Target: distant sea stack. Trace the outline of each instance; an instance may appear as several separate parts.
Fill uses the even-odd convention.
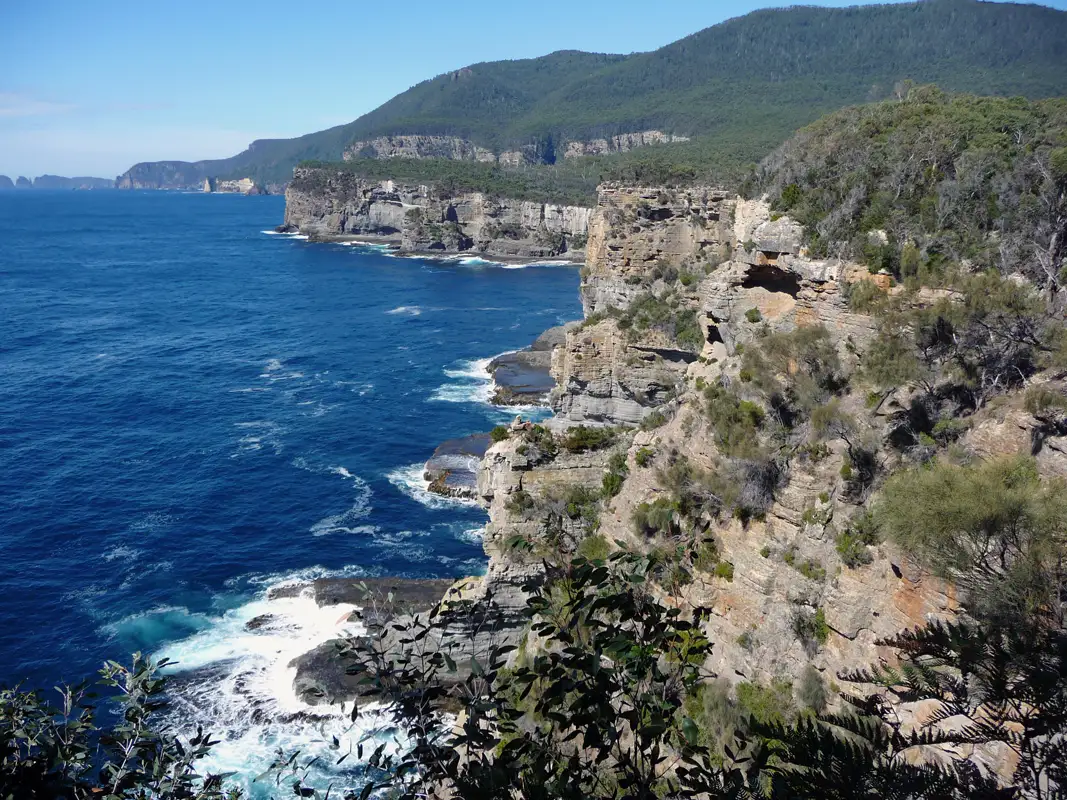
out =
[[[8,176],[4,175],[0,175],[0,191],[4,191],[13,190],[15,187],[14,182]]]
[[[32,188],[32,183],[29,179],[24,176],[19,176],[15,183],[15,188],[20,189],[28,189]]]

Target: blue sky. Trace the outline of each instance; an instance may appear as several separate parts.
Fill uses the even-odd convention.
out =
[[[35,176],[42,173],[113,176],[142,160],[218,158],[236,154],[254,139],[298,135],[352,120],[421,80],[478,61],[538,56],[561,48],[615,53],[650,50],[725,19],[776,3],[747,1],[674,0],[658,3],[628,0],[540,0],[536,3],[481,0],[404,0],[400,2],[324,2],[205,0],[120,2],[116,0],[0,0],[0,174]],[[815,5],[842,6],[850,2],[816,1]],[[1046,4],[1067,9],[1067,0],[1055,0]]]

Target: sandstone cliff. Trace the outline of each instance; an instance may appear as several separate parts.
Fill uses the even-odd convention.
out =
[[[528,587],[544,579],[544,556],[571,553],[595,536],[601,547],[648,551],[675,546],[634,528],[635,511],[671,495],[668,472],[682,462],[710,473],[727,457],[706,411],[704,386],[743,383],[741,353],[769,331],[787,332],[815,325],[825,328],[843,364],[853,366],[875,330],[873,319],[850,308],[845,287],[867,281],[886,289],[890,280],[849,261],[810,258],[802,245],[803,229],[789,218],[774,216],[766,203],[741,199],[711,188],[677,190],[603,186],[592,220],[581,294],[589,315],[584,325],[572,327],[552,354],[555,417],[544,430],[516,420],[505,439],[489,446],[478,470],[476,493],[490,511],[485,534],[486,574],[463,582],[458,594],[481,610],[469,620],[451,619],[433,634],[436,647],[460,647],[478,657],[495,644],[518,644],[521,652],[538,646],[525,632]],[[952,618],[960,612],[955,587],[929,574],[889,543],[863,544],[858,559],[841,548],[841,534],[862,516],[868,497],[849,477],[850,443],[833,438],[816,448],[797,448],[776,470],[773,489],[761,513],[721,517],[703,510],[692,524],[714,544],[714,559],[691,564],[693,581],[655,588],[671,604],[712,609],[705,630],[714,647],[705,667],[728,682],[796,683],[813,668],[829,686],[842,681],[838,673],[895,657],[877,641],[935,618]],[[1067,429],[1035,417],[1015,395],[976,414],[958,446],[977,457],[1033,452],[1044,475],[1067,475]],[[839,398],[842,411],[860,422],[858,434],[885,443],[913,399],[907,390],[893,390],[872,407],[868,397],[848,392]],[[635,333],[649,298],[670,298],[667,313],[696,315],[701,339],[693,349],[657,326]],[[640,422],[643,429],[617,428],[606,447],[573,454],[555,446],[573,424],[630,426]],[[1004,776],[1012,773],[1011,755],[1003,748],[988,746],[958,753]],[[922,723],[926,709],[904,703],[897,711],[908,724]],[[611,497],[598,491],[609,469],[622,485]],[[903,462],[887,447],[882,467],[890,472]]]
[[[385,237],[409,251],[477,252],[497,256],[530,258],[558,256],[582,257],[590,213],[588,208],[494,198],[480,192],[453,193],[424,185],[406,185],[388,181],[372,181],[329,168],[298,168],[286,193],[286,206],[283,228],[318,237]]]
[[[575,140],[563,142],[559,147],[547,151],[532,144],[498,153],[459,136],[412,134],[398,134],[355,141],[345,148],[343,155],[345,161],[361,158],[383,159],[394,158],[436,158],[494,163],[512,167],[524,164],[549,163],[561,156],[566,159],[631,151],[640,147],[689,141],[689,137],[664,133],[657,130],[648,130],[583,141]]]

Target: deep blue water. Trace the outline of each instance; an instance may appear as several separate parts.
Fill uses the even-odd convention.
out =
[[[546,327],[580,316],[575,269],[547,266],[518,269],[483,264],[402,259],[364,248],[317,244],[265,233],[282,219],[282,198],[138,192],[0,194],[0,681],[46,686],[92,674],[104,658],[121,658],[135,649],[182,658],[191,675],[183,714],[206,717],[247,742],[229,757],[244,758],[250,742],[287,739],[276,731],[240,729],[244,711],[231,699],[235,671],[251,670],[280,693],[286,675],[268,652],[321,637],[333,621],[312,620],[307,607],[280,609],[262,599],[272,583],[320,574],[458,576],[482,571],[485,559],[476,533],[486,520],[480,509],[431,499],[422,491],[417,468],[444,439],[486,429],[514,414],[484,404],[485,382],[473,362],[529,344]],[[292,616],[296,630],[252,641],[242,622],[264,608]]]

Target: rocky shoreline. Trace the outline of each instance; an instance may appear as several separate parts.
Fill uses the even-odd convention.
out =
[[[584,258],[591,208],[514,200],[491,196],[481,192],[453,192],[431,186],[367,180],[333,167],[298,167],[286,192],[285,216],[280,232],[298,232],[318,241],[342,237],[396,243],[404,253],[437,255],[448,253],[525,261],[562,258],[576,263]]]

